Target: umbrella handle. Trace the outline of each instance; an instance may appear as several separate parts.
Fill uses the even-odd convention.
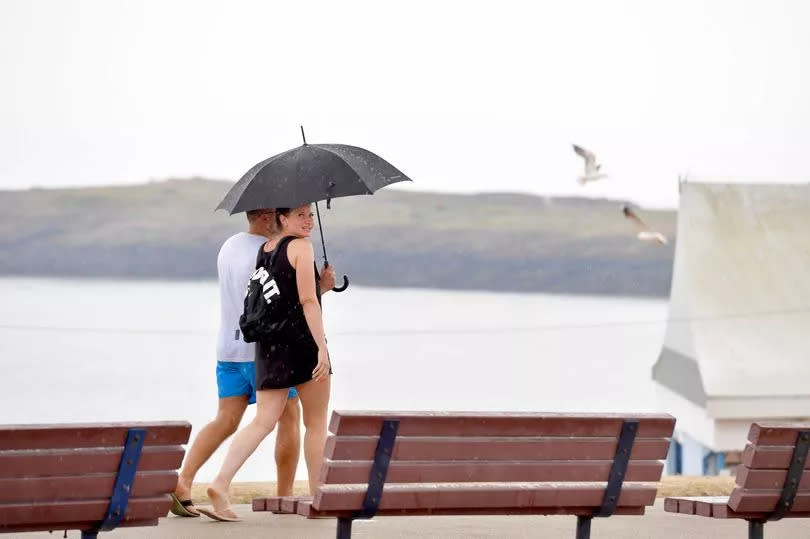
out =
[[[349,282],[348,278],[345,274],[343,277],[343,285],[339,287],[334,287],[331,289],[335,292],[342,292],[346,290],[349,284]]]

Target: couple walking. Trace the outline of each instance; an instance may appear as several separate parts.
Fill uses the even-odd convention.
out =
[[[302,406],[305,429],[304,447],[310,490],[314,492],[322,463],[326,436],[331,367],[325,339],[320,303],[322,293],[332,289],[335,283],[335,271],[327,265],[318,273],[310,238],[314,223],[311,206],[306,204],[299,207],[247,211],[249,229],[226,240],[219,253],[217,262],[221,305],[221,319],[217,350],[217,378],[219,406],[216,418],[200,431],[191,447],[179,477],[172,512],[184,516],[197,516],[201,513],[220,521],[238,521],[239,517],[231,508],[228,497],[229,486],[235,474],[266,436],[278,425],[275,456],[278,474],[277,495],[291,495],[300,446],[299,399]],[[266,266],[272,261],[272,272],[282,296],[301,305],[296,311],[300,319],[291,322],[300,334],[295,344],[258,341],[255,346],[242,340],[238,322],[243,309],[245,289],[258,259]],[[211,508],[195,508],[190,498],[194,475],[226,438],[235,432],[248,405],[254,402],[258,405],[255,418],[235,435],[220,470],[207,491],[212,503]]]

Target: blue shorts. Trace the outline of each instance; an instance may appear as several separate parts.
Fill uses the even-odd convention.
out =
[[[247,362],[234,362],[218,361],[216,368],[216,375],[218,390],[218,398],[222,398],[240,396],[248,396],[250,405],[256,402],[255,371],[255,366],[253,361]],[[296,398],[298,394],[295,388],[289,388],[288,398]]]

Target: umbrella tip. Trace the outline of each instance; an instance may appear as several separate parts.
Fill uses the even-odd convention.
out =
[[[307,144],[306,140],[303,126],[302,125],[300,126],[303,142],[304,145],[308,145]]]

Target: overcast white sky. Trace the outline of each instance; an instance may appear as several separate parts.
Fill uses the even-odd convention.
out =
[[[807,182],[810,144],[810,2],[769,0],[505,2],[270,2],[2,0],[0,10],[0,189],[131,183],[191,175],[236,180],[255,162],[301,143],[298,125],[304,123],[309,141],[360,145],[383,156],[415,180],[413,189],[452,192],[506,191],[628,198],[645,205],[676,206],[678,173],[689,173],[693,179],[720,181]],[[581,163],[571,149],[571,141],[595,150],[611,178],[599,185],[577,186]]]

